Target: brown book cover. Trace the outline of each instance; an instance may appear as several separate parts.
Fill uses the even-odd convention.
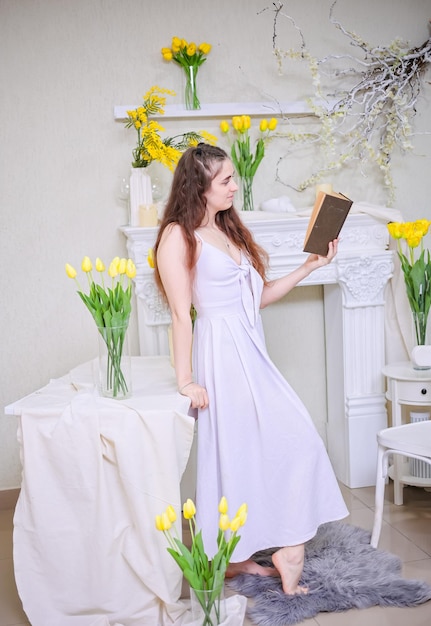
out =
[[[346,219],[353,202],[345,196],[334,192],[330,194],[320,191],[317,196],[306,232],[303,251],[324,256],[328,255],[328,246],[329,242],[337,238]]]

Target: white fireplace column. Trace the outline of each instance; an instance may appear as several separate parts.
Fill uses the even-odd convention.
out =
[[[384,304],[385,289],[393,268],[393,253],[387,250],[388,234],[385,224],[366,214],[350,214],[343,228],[338,254],[332,263],[312,273],[300,285],[324,285],[325,334],[328,411],[327,435],[328,452],[338,478],[350,488],[375,485],[376,455],[376,433],[387,425],[384,380],[382,369],[385,363]],[[137,304],[140,353],[144,355],[168,354],[167,327],[170,322],[169,313],[154,284],[153,273],[147,262],[148,251],[154,244],[157,228],[126,227],[121,228],[127,239],[128,253],[138,267],[135,285]],[[270,278],[276,278],[296,268],[306,257],[302,250],[308,218],[290,217],[286,214],[268,214],[259,211],[242,215],[257,241],[268,252],[270,259]]]

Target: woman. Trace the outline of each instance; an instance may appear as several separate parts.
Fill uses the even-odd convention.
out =
[[[205,547],[210,557],[215,554],[218,528],[217,507],[222,494],[236,510],[244,501],[248,506],[248,517],[234,554],[238,561],[230,564],[226,575],[231,577],[241,573],[281,576],[285,594],[306,593],[308,588],[300,584],[304,558],[304,543],[314,536],[320,524],[343,518],[348,514],[323,444],[305,407],[269,358],[266,348],[259,309],[279,300],[314,270],[331,262],[337,252],[337,241],[330,243],[327,258],[311,254],[301,266],[287,276],[271,281],[264,280],[268,256],[255,242],[233,207],[233,198],[237,190],[232,163],[223,149],[203,144],[185,151],[177,166],[170,194],[155,246],[157,284],[167,300],[171,311],[176,376],[179,392],[190,398],[192,407],[198,408],[197,522],[202,529]],[[250,559],[257,550],[280,546],[271,557],[275,568],[264,568]],[[197,311],[193,340],[193,370],[190,361],[192,341],[191,303]]]

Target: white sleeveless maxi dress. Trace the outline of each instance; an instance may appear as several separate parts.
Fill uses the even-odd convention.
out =
[[[194,328],[193,365],[195,380],[208,390],[209,408],[198,411],[196,521],[202,530],[205,549],[210,558],[215,554],[219,520],[218,505],[221,496],[227,496],[230,518],[244,501],[248,506],[248,520],[239,532],[241,538],[232,557],[232,562],[244,561],[259,550],[303,543],[312,538],[321,524],[346,517],[348,513],[324,445],[304,405],[273,363],[267,352],[259,309],[264,282],[243,253],[240,266],[227,254],[203,240],[197,235],[202,243],[200,255],[196,265],[192,301],[198,313]]]

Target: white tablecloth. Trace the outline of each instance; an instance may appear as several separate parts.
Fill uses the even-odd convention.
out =
[[[23,469],[22,486],[14,518],[14,561],[16,581],[25,612],[33,626],[164,626],[183,623],[190,618],[185,604],[179,601],[182,576],[180,570],[168,552],[165,536],[155,529],[154,518],[169,504],[175,505],[180,521],[180,481],[188,459],[193,438],[195,419],[189,415],[189,399],[177,393],[174,374],[167,357],[133,357],[133,397],[122,401],[100,398],[92,383],[92,362],[73,370],[70,375],[50,382],[45,388],[7,407],[7,412],[20,416],[18,431]]]

